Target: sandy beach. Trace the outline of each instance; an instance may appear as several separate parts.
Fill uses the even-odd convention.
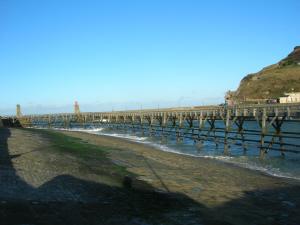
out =
[[[300,182],[296,180],[274,177],[262,173],[212,159],[194,157],[165,152],[146,145],[123,139],[80,132],[35,130],[25,129],[0,129],[1,140],[0,201],[0,224],[139,224],[234,224],[238,225],[249,224],[300,224]],[[72,142],[73,148],[69,148],[69,144],[65,140]],[[98,149],[106,153],[100,154]]]

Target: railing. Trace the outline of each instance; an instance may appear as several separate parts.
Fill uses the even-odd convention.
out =
[[[225,106],[203,106],[183,107],[173,108],[151,109],[129,110],[123,111],[101,112],[83,112],[79,115],[86,116],[94,114],[109,115],[125,114],[129,115],[136,114],[141,114],[166,113],[190,113],[199,114],[202,112],[209,113],[213,112],[217,113],[223,113],[227,111],[233,112],[233,113],[238,111],[239,113],[244,112],[247,114],[255,114],[255,112],[261,112],[264,110],[268,113],[288,113],[286,114],[295,113],[300,113],[300,103],[290,103],[286,104],[263,104],[247,105]],[[25,115],[21,117],[27,118],[32,117],[30,118],[37,117],[47,117],[51,116],[52,117],[71,116],[76,115],[73,113],[56,113],[52,114],[37,114]],[[17,117],[15,116],[5,116],[8,117]]]

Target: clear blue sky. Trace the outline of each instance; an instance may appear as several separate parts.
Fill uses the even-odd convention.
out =
[[[0,113],[14,113],[15,104],[21,104],[25,113],[39,113],[55,111],[71,111],[73,102],[77,99],[84,111],[138,108],[184,105],[217,103],[222,102],[224,93],[229,89],[236,89],[242,77],[249,73],[256,72],[265,66],[276,62],[286,56],[295,46],[300,44],[300,1],[284,0],[219,1],[165,0],[119,0],[94,1],[88,0],[66,0],[32,1],[0,0],[0,77],[1,81]]]

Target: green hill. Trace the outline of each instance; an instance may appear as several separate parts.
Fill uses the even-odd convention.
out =
[[[234,98],[239,100],[250,99],[262,99],[277,98],[284,95],[285,92],[300,92],[300,46],[294,48],[293,52],[291,53],[285,58],[279,62],[270,66],[264,68],[260,71],[258,73],[250,74],[243,78],[238,89],[234,93]]]

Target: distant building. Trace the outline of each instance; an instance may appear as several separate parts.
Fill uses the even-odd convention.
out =
[[[285,93],[285,96],[284,97],[280,97],[279,102],[282,103],[296,103],[300,102],[300,92],[296,92],[292,93]]]

